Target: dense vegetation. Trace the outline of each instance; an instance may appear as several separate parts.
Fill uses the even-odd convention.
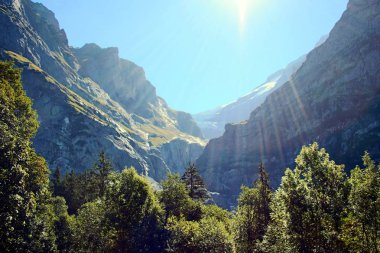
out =
[[[363,156],[363,167],[357,167],[347,176],[343,165],[335,164],[324,149],[320,149],[316,143],[303,147],[296,160],[296,167],[285,171],[280,187],[275,192],[270,188],[269,179],[263,164],[259,164],[258,177],[251,188],[243,186],[236,210],[229,212],[212,204],[211,198],[195,166],[190,164],[184,175],[169,174],[157,190],[145,177],[139,175],[132,167],[116,173],[104,151],[99,154],[98,161],[92,168],[82,173],[69,172],[62,176],[60,168],[54,170],[49,179],[47,166],[43,158],[37,155],[31,145],[31,140],[38,128],[37,116],[30,100],[22,89],[19,70],[10,62],[0,62],[0,248],[0,252],[179,252],[183,253],[206,252],[357,252],[380,252],[380,169],[366,152]]]

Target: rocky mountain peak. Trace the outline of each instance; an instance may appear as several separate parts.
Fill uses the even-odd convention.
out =
[[[368,0],[351,0],[341,18],[336,24],[325,42],[318,46],[308,54],[305,61],[286,83],[269,95],[263,103],[252,112],[248,120],[239,124],[228,125],[222,137],[210,141],[197,162],[211,190],[221,192],[221,203],[229,207],[229,200],[236,198],[242,184],[247,185],[251,184],[257,175],[256,170],[259,163],[263,162],[268,170],[272,183],[277,186],[285,168],[294,165],[294,160],[302,145],[306,145],[316,141],[325,148],[337,163],[346,163],[348,170],[360,163],[360,158],[364,151],[368,150],[376,160],[380,158],[380,122],[378,116],[380,112],[380,71],[378,67],[380,56],[380,2]]]
[[[84,76],[89,77],[101,85],[101,86],[111,97],[113,99],[121,104],[126,110],[144,117],[147,118],[153,117],[154,115],[150,107],[153,105],[157,104],[157,100],[155,87],[150,82],[146,80],[145,74],[142,68],[127,60],[119,58],[119,53],[117,47],[105,48],[106,49],[101,48],[95,44],[87,44],[81,48],[74,49],[74,52],[80,63],[79,73]]]
[[[184,159],[186,163],[197,158],[204,146],[199,129],[189,114],[173,110],[160,98],[156,96],[155,87],[147,80],[143,69],[130,61],[120,58],[116,47],[102,49],[95,44],[87,44],[78,50],[69,46],[65,32],[60,27],[53,13],[42,5],[29,0],[11,1],[0,1],[0,33],[10,35],[0,37],[0,59],[5,60],[13,60],[23,70],[22,79],[27,95],[32,98],[40,123],[40,128],[33,142],[37,152],[45,157],[51,168],[61,167],[63,171],[75,170],[80,171],[91,167],[96,159],[96,154],[104,150],[114,163],[115,169],[122,169],[127,166],[134,166],[139,172],[159,180],[163,178],[169,170],[177,171],[184,161],[178,161],[174,159]],[[180,149],[176,157],[167,156],[167,152],[172,152],[175,146]]]

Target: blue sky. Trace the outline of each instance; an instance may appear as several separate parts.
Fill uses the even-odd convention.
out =
[[[115,0],[111,1],[97,0],[37,0],[53,11],[67,34],[71,46],[79,47],[92,41],[103,47],[115,46],[119,48],[120,56],[136,63],[144,68],[147,77],[157,89],[158,95],[164,98],[172,108],[193,113],[204,111],[229,102],[245,94],[265,81],[270,74],[311,50],[319,39],[330,31],[345,9],[348,1],[344,0]]]

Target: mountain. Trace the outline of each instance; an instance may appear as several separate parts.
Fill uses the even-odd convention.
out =
[[[223,134],[225,125],[229,123],[238,123],[248,119],[251,112],[263,103],[268,95],[280,87],[289,80],[289,78],[302,64],[307,56],[301,56],[301,57],[287,65],[284,69],[277,71],[268,77],[265,83],[254,89],[247,94],[228,104],[210,110],[193,115],[195,120],[201,129],[205,138],[210,139],[219,137]]]
[[[195,160],[201,153],[205,144],[198,126],[189,114],[171,109],[162,98],[158,97],[154,86],[147,80],[143,69],[132,62],[120,58],[117,48],[101,48],[95,44],[88,44],[79,49],[70,47],[64,30],[60,28],[54,14],[40,3],[35,3],[29,0],[3,0],[0,4],[0,33],[4,35],[0,39],[0,59],[5,60],[13,60],[23,70],[22,79],[27,95],[32,98],[40,123],[40,128],[34,140],[34,146],[39,154],[46,158],[51,168],[60,167],[65,171],[72,170],[81,171],[92,166],[101,150],[105,150],[106,154],[113,160],[115,168],[122,169],[126,166],[133,166],[140,172],[159,180],[163,178],[169,170],[178,171],[189,162]],[[168,156],[174,149],[180,149],[177,156]]]
[[[285,168],[294,165],[294,160],[302,145],[316,141],[329,152],[332,158],[338,163],[346,163],[348,170],[359,164],[364,151],[368,150],[375,160],[380,159],[380,70],[379,66],[380,54],[380,0],[350,0],[345,11],[330,33],[327,40],[309,53],[301,67],[291,76],[290,80],[269,95],[262,104],[253,111],[247,121],[237,124],[228,124],[222,137],[210,140],[201,156],[196,162],[210,190],[220,193],[218,200],[223,206],[230,206],[238,193],[242,184],[250,186],[256,177],[259,162],[263,161],[269,173],[273,186],[278,185]]]
[[[195,120],[201,129],[204,137],[210,139],[220,137],[223,133],[225,129],[225,125],[231,123],[237,123],[249,119],[250,113],[264,102],[267,96],[280,87],[285,83],[289,81],[290,77],[298,70],[306,59],[306,55],[303,55],[289,64],[284,68],[275,72],[268,77],[265,83],[257,87],[247,94],[230,103],[213,109],[193,115]],[[317,47],[326,41],[329,36],[322,36],[315,46]]]

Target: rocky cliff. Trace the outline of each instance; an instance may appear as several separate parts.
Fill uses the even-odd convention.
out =
[[[254,110],[246,122],[228,125],[223,136],[210,141],[197,162],[210,190],[220,192],[222,205],[229,206],[238,193],[242,184],[250,185],[256,176],[258,163],[263,160],[274,186],[278,184],[285,168],[291,166],[302,145],[316,141],[329,152],[336,162],[348,164],[347,171],[360,162],[361,156],[365,150],[369,151],[376,160],[380,159],[380,70],[379,66],[380,54],[380,2],[376,0],[350,0],[347,9],[331,31],[327,41],[309,53],[304,63],[288,82],[268,96],[263,104]]]
[[[199,150],[191,152],[194,145],[201,149],[204,144],[198,127],[189,114],[171,109],[164,100],[156,95],[154,86],[146,80],[143,69],[132,62],[119,58],[117,48],[103,49],[93,44],[89,44],[79,49],[74,49],[69,46],[65,32],[60,27],[52,12],[39,3],[34,3],[29,0],[6,0],[0,2],[0,33],[4,35],[0,39],[0,58],[13,60],[23,70],[22,79],[27,93],[32,99],[40,121],[40,128],[34,140],[34,145],[37,151],[46,158],[51,168],[59,166],[66,170],[82,170],[90,167],[96,161],[98,152],[105,150],[118,170],[126,166],[134,166],[137,170],[158,180],[163,178],[167,171],[171,169],[168,165],[182,163],[161,154],[161,145],[177,147],[176,141],[180,139],[185,150],[181,159],[187,160],[194,159]]]

